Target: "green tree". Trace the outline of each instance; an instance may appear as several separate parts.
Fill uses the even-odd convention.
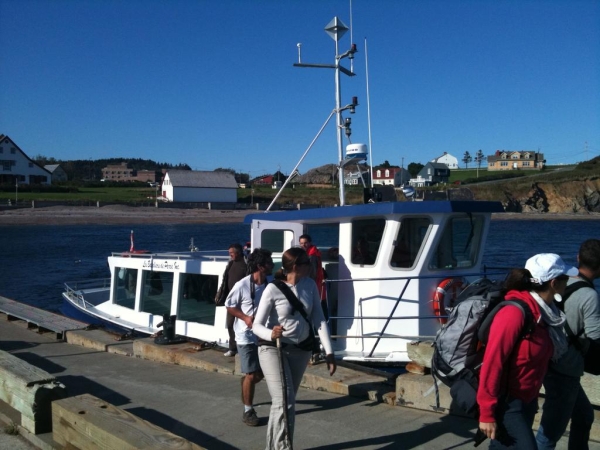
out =
[[[478,177],[478,172],[482,162],[483,161],[485,157],[483,152],[480,148],[477,153],[474,160],[477,165],[477,179]]]
[[[463,157],[462,162],[466,163],[465,164],[465,168],[468,168],[468,164],[472,161],[472,158],[469,152],[467,151],[466,151]]]
[[[416,177],[421,170],[423,169],[424,165],[420,163],[416,163],[412,162],[408,164],[407,169],[411,175],[412,177]]]

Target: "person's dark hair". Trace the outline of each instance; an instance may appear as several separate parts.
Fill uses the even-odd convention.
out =
[[[504,282],[505,292],[512,290],[525,291],[544,292],[549,288],[551,280],[538,284],[532,281],[532,275],[527,269],[521,268],[515,268],[510,271]]]
[[[234,243],[229,246],[229,249],[234,249],[238,255],[239,255],[243,254],[243,250],[242,246],[238,243]]]
[[[513,268],[509,273],[504,281],[504,285],[505,291],[515,290],[520,291],[530,291],[534,289],[534,285],[531,280],[532,276],[528,269],[520,268]]]
[[[304,249],[298,247],[294,247],[285,251],[282,255],[282,267],[275,273],[274,278],[277,279],[281,279],[285,280],[288,273],[293,270],[293,266],[295,265],[297,260],[303,257],[308,259],[308,255]]]
[[[600,268],[600,240],[596,239],[588,239],[581,244],[578,255],[579,255],[579,266],[587,268],[597,272]]]
[[[309,242],[312,243],[312,239],[310,235],[308,234],[304,234],[299,237],[299,240],[304,239],[305,239]]]
[[[268,263],[272,261],[272,251],[262,248],[255,248],[252,252],[248,257],[247,263],[249,273],[253,273],[259,270],[259,266],[264,266]]]

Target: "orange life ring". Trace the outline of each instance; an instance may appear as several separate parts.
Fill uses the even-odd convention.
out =
[[[435,316],[439,317],[439,322],[444,325],[447,321],[445,306],[453,306],[454,301],[460,292],[466,284],[464,279],[460,278],[446,278],[436,288],[433,296],[432,303],[433,311]]]

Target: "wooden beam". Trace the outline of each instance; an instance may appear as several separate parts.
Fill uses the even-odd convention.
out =
[[[127,450],[142,449],[156,449],[199,450],[203,448],[165,430],[111,404],[89,394],[85,394],[52,402],[53,440],[65,448],[84,450],[94,448]]]
[[[51,410],[51,404],[53,400],[65,398],[67,394],[66,388],[47,372],[32,365],[7,352],[0,351],[0,399],[18,411],[21,415],[21,425],[30,432],[36,434],[50,432],[52,423]]]

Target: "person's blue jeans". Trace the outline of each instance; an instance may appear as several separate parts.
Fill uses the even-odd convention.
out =
[[[539,450],[554,449],[565,431],[570,419],[571,423],[568,445],[569,450],[587,450],[590,430],[594,420],[594,410],[580,383],[580,378],[563,375],[553,370],[549,370],[544,380],[545,396],[541,421],[536,437],[537,445]]]
[[[496,438],[490,442],[489,449],[505,449],[536,450],[536,444],[535,437],[532,430],[533,422],[538,409],[537,399],[525,404],[522,400],[509,398],[503,401],[501,399],[498,403],[495,416],[498,424],[498,429]]]

